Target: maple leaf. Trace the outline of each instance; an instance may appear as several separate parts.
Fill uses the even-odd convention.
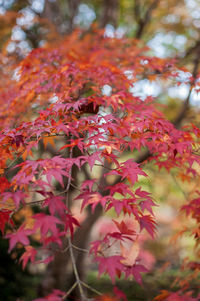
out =
[[[3,235],[4,233],[4,231],[6,223],[10,224],[10,225],[14,226],[14,224],[11,218],[11,214],[14,213],[10,210],[4,210],[0,211],[0,229]]]
[[[11,186],[10,185],[10,184],[8,180],[4,177],[0,177],[0,193],[2,193]]]
[[[127,194],[133,197],[134,197],[134,195],[129,186],[130,185],[128,185],[124,183],[117,183],[117,184],[110,186],[108,186],[105,188],[110,190],[110,195],[113,196],[115,192],[116,193],[119,193],[124,196],[128,195]]]
[[[99,203],[102,201],[102,204],[104,204],[104,200],[102,200],[102,198],[100,194],[101,193],[95,192],[84,191],[84,192],[79,195],[78,195],[76,199],[83,199],[83,201],[81,207],[81,211],[82,211],[84,207],[90,204],[91,204],[92,208],[92,212],[94,212],[94,210],[98,204]]]
[[[127,301],[127,298],[125,294],[124,295],[124,291],[123,293],[119,288],[115,286],[113,289],[113,291],[119,300]]]
[[[44,237],[42,240],[42,243],[44,247],[46,247],[51,244],[54,243],[52,244],[57,244],[61,249],[62,245],[62,241],[61,237],[65,235],[67,233],[63,231],[61,232],[60,232],[55,236],[53,235]]]
[[[76,226],[80,227],[80,225],[77,219],[72,216],[72,215],[68,213],[67,212],[63,218],[64,228],[64,229],[66,232],[69,228],[72,237],[73,237],[74,229],[75,225]]]
[[[14,203],[15,203],[16,209],[18,209],[20,205],[21,204],[25,204],[25,199],[27,196],[25,193],[20,190],[18,190],[14,192],[5,192],[2,194],[4,202],[5,201],[7,201],[9,199],[13,199]]]
[[[135,234],[135,231],[132,230],[128,228],[124,221],[123,221],[120,223],[114,220],[113,221],[117,227],[118,229],[122,234],[131,235]]]
[[[158,206],[150,199],[146,199],[148,200],[141,201],[139,204],[139,205],[143,213],[145,209],[146,210],[150,213],[152,214],[150,215],[154,215],[153,212],[152,207],[154,206]]]
[[[97,180],[95,179],[91,179],[84,181],[81,186],[82,191],[83,190],[87,189],[85,188],[88,187],[90,193],[91,191],[92,193],[92,188],[94,184],[95,184]]]
[[[116,275],[120,275],[121,271],[123,270],[123,266],[121,262],[121,260],[124,258],[121,256],[114,255],[116,256],[104,257],[96,257],[95,259],[99,264],[99,275],[101,275],[103,273],[107,273],[110,277],[113,283],[115,282],[115,279]]]
[[[35,260],[36,255],[37,253],[36,249],[35,249],[31,246],[27,245],[29,246],[25,246],[25,250],[26,250],[22,255],[20,258],[19,262],[23,261],[22,262],[22,266],[24,270],[29,260],[30,260],[32,264]]]
[[[134,185],[134,184],[137,180],[139,175],[147,176],[145,172],[144,172],[139,168],[139,164],[130,159],[126,161],[120,166],[122,176],[122,180],[126,178]]]
[[[95,240],[97,241],[93,241],[90,243],[92,246],[90,249],[90,253],[94,253],[94,254],[96,257],[98,253],[101,249],[101,247],[102,241],[100,240]]]
[[[98,161],[103,164],[103,163],[99,156],[100,156],[101,153],[99,152],[95,152],[93,153],[87,157],[87,161],[90,167],[90,169],[91,171],[96,161]]]
[[[43,207],[48,207],[51,215],[55,215],[55,213],[58,213],[60,217],[64,216],[67,209],[63,201],[64,197],[60,196],[56,196],[51,193],[48,193],[49,197],[43,200],[42,208]]]
[[[148,215],[142,215],[144,216],[140,217],[139,224],[140,222],[140,231],[145,228],[150,235],[151,235],[153,239],[154,238],[156,226],[156,222],[153,220],[152,216]]]
[[[34,230],[38,229],[39,228],[43,238],[47,235],[49,231],[55,236],[58,236],[59,232],[59,231],[56,225],[59,224],[63,224],[63,222],[54,216],[50,215],[47,215],[43,213],[40,213],[33,215],[32,218],[35,219]]]
[[[119,301],[119,299],[117,297],[111,296],[107,294],[103,294],[103,295],[99,297],[94,301]]]
[[[38,298],[33,300],[36,301],[62,301],[63,299],[63,295],[64,297],[65,293],[57,289],[54,289],[52,293],[43,298]]]
[[[145,273],[149,271],[142,265],[138,264],[134,264],[134,265],[130,267],[126,266],[124,269],[125,275],[128,279],[129,276],[134,276],[134,278],[136,281],[137,282],[141,285],[142,283],[142,278],[141,273]]]
[[[80,138],[77,138],[79,139],[75,139],[69,144],[67,144],[60,148],[59,151],[69,147],[73,147],[77,146],[83,154],[83,150],[85,149],[85,146],[83,142],[81,141],[84,139]]]
[[[9,238],[9,252],[14,248],[17,243],[20,243],[25,246],[29,245],[30,242],[28,236],[29,235],[33,234],[35,232],[31,229],[25,229],[25,225],[23,224],[18,228],[16,232],[10,233],[5,236],[7,238]]]

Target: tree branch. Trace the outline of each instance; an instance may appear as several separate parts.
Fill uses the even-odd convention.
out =
[[[72,243],[71,238],[69,235],[67,238],[69,250],[69,252],[71,259],[73,269],[76,280],[77,285],[79,289],[81,300],[83,301],[87,300],[84,293],[81,282],[78,272],[77,268],[76,263],[75,257],[73,251],[73,247]],[[69,199],[68,201],[69,190],[71,182],[72,166],[69,172],[69,176],[67,185],[66,189],[67,191],[66,204],[68,208],[69,206]],[[73,150],[74,149],[70,148],[69,158],[72,158],[73,154]]]
[[[77,282],[75,282],[72,286],[62,298],[62,300],[65,300],[71,293],[76,287],[77,286]]]
[[[139,21],[138,28],[135,37],[138,39],[140,39],[143,33],[146,26],[149,22],[150,21],[153,10],[158,6],[159,0],[154,0],[150,5],[146,12],[144,17],[143,18],[139,17],[137,18]],[[135,5],[135,14],[139,12],[139,6],[140,8],[138,1],[136,1],[137,3]]]
[[[187,112],[189,108],[190,99],[192,91],[192,90],[194,86],[198,71],[199,63],[199,57],[196,57],[196,58],[193,63],[194,64],[192,74],[193,79],[191,85],[190,84],[190,89],[188,95],[183,104],[179,114],[177,116],[173,122],[174,126],[177,128],[179,128],[182,121],[186,115]]]
[[[200,54],[200,40],[197,40],[195,45],[190,47],[191,48],[188,48],[185,54],[184,59],[185,59],[191,55],[195,53],[199,56]]]
[[[192,73],[193,78],[188,95],[184,102],[180,111],[180,112],[172,123],[175,127],[175,128],[179,128],[183,119],[184,119],[189,108],[189,103],[191,95],[192,90],[197,76],[199,64],[200,60],[198,55],[194,61],[194,65]],[[154,154],[151,154],[149,150],[148,150],[138,156],[138,158],[134,161],[137,163],[142,163]]]

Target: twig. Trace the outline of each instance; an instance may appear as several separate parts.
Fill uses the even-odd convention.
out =
[[[60,252],[64,253],[67,252],[69,250],[69,246],[68,245],[67,247]]]
[[[91,291],[95,293],[96,294],[101,296],[103,294],[86,283],[82,281],[81,280],[82,285],[89,289]]]
[[[78,271],[76,265],[75,259],[73,251],[72,243],[71,242],[71,238],[68,236],[67,238],[69,246],[70,257],[71,257],[73,269],[75,275],[76,281],[77,279],[77,284],[79,288],[81,299],[82,301],[86,300],[86,298],[84,294],[83,287],[82,289],[81,281],[79,277]]]
[[[76,264],[75,257],[73,251],[73,247],[72,243],[71,238],[69,235],[67,238],[69,250],[70,256],[71,257],[72,265],[76,280],[76,284],[77,284],[79,289],[80,295],[82,301],[87,300],[86,298],[82,287],[80,278],[78,272]],[[68,198],[69,190],[71,182],[72,167],[71,167],[69,172],[69,176],[67,185],[66,190],[67,191],[66,202],[67,208],[68,206]],[[70,149],[69,158],[72,158],[73,152],[71,147]]]
[[[193,88],[195,83],[198,71],[198,69],[200,61],[199,57],[195,57],[197,58],[193,61],[194,64],[192,73],[193,79],[192,83],[191,84],[190,89],[181,109],[180,112],[172,123],[175,127],[175,128],[179,128],[181,124],[181,123],[185,116],[189,107],[190,103],[190,99],[192,91]],[[140,163],[142,163],[150,157],[154,155],[152,154],[151,154],[149,150],[147,150],[139,156],[135,161],[135,162]]]
[[[62,298],[62,300],[65,300],[75,288],[77,286],[77,282],[75,282],[72,286],[66,293]]]
[[[191,83],[189,92],[187,97],[184,102],[181,110],[180,111],[180,112],[176,118],[173,122],[174,126],[177,128],[179,127],[181,122],[185,116],[187,111],[189,107],[189,104],[191,95],[196,79],[198,70],[199,62],[199,57],[195,57],[197,58],[193,61],[193,65],[194,64],[192,73],[193,79],[192,83]]]
[[[77,250],[88,253],[90,252],[86,249],[80,248],[78,247],[73,244],[72,243],[72,247]]]
[[[150,5],[147,10],[144,17],[142,18],[138,18],[139,23],[138,26],[139,26],[135,36],[137,39],[141,38],[142,35],[144,31],[144,29],[147,25],[149,22],[153,11],[157,6],[159,4],[159,0],[154,0]],[[138,11],[139,7],[137,7],[137,4],[135,8],[137,12],[137,9]],[[139,6],[139,3],[138,4]]]
[[[115,170],[102,164],[98,164],[96,163],[93,165],[105,168],[111,170]]]

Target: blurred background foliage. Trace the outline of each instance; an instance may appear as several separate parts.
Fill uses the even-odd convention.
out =
[[[116,36],[120,38],[125,35],[140,40],[142,45],[147,45],[151,54],[161,58],[168,57],[175,60],[183,69],[187,68],[190,72],[183,72],[182,76],[186,78],[197,72],[200,58],[200,0],[90,0],[86,1],[78,0],[0,0],[0,52],[10,57],[10,61],[16,62],[24,57],[34,48],[47,46],[73,31],[77,26],[89,30],[94,21],[100,27],[105,29],[105,34],[110,37]],[[181,236],[177,235],[183,224],[188,230],[195,226],[193,220],[183,215],[179,209],[200,184],[198,180],[192,182],[188,179],[183,179],[181,173],[178,177],[171,173],[160,171],[159,176],[152,164],[148,163],[145,168],[149,176],[149,181],[145,180],[140,183],[145,189],[152,193],[159,206],[154,210],[158,223],[158,235],[154,242],[147,237],[141,242],[148,262],[150,262],[150,273],[144,277],[144,289],[131,282],[121,282],[121,287],[128,295],[130,300],[152,300],[160,289],[177,289],[177,283],[181,278],[183,287],[185,276],[188,274],[196,292],[198,291],[198,284],[187,270],[180,272],[179,268],[182,260],[186,258],[184,262],[187,266],[187,258],[195,262],[195,252],[190,252],[194,246],[194,239],[186,233]],[[191,94],[189,84],[183,84],[178,87],[168,82],[160,82],[152,77],[147,80],[145,75],[141,75],[134,87],[134,93],[140,96],[149,95],[157,98],[158,102],[162,105],[162,109],[168,119],[175,122],[184,102],[190,99],[190,106],[187,105],[181,125],[191,122],[199,126],[200,122],[199,108],[200,100],[199,94],[193,90]],[[7,252],[7,242],[0,239],[1,256],[0,279],[1,300],[32,300],[37,294],[37,287],[41,276],[30,267],[23,273],[15,261],[19,254],[13,259]],[[88,275],[88,283],[95,286],[100,290],[109,291],[111,284],[106,277],[94,284],[96,273],[94,265],[93,272]],[[98,222],[100,227],[106,223],[106,216]],[[133,156],[129,153],[126,153],[124,159]],[[1,85],[5,85],[5,78],[2,77]],[[93,232],[98,232],[100,228],[96,227]],[[0,70],[2,74],[3,64]],[[40,267],[42,271],[45,267]]]

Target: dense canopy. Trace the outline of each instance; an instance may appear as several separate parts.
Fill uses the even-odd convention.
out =
[[[199,187],[199,139],[198,106],[194,105],[199,89],[199,43],[195,29],[196,25],[189,14],[189,3],[180,0],[180,12],[176,12],[178,4],[173,1],[134,1],[133,13],[135,23],[125,32],[131,18],[130,9],[132,1],[98,1],[83,3],[79,1],[46,1],[37,16],[36,1],[13,2],[3,8],[16,10],[4,11],[0,17],[2,46],[0,56],[1,81],[0,86],[0,139],[1,143],[0,162],[0,231],[9,241],[9,253],[18,249],[23,250],[19,260],[24,270],[28,265],[45,263],[48,267],[39,291],[40,300],[67,300],[74,293],[78,300],[88,300],[86,288],[98,294],[102,294],[86,284],[84,270],[85,254],[89,254],[99,274],[108,274],[114,284],[117,278],[130,278],[142,285],[142,273],[148,272],[141,243],[146,235],[154,239],[159,229],[154,209],[159,205],[158,201],[141,182],[146,178],[154,184],[154,178],[150,179],[149,170],[153,169],[159,175],[164,170],[180,181],[192,183],[188,194],[180,199],[180,211],[194,220],[188,224],[178,224],[176,239],[187,232],[195,242],[193,260],[184,260],[184,269],[196,270],[183,281],[179,280],[179,290],[175,292],[165,290],[154,300],[198,300],[198,296],[189,289],[189,281],[199,275],[199,212],[200,208]],[[155,55],[151,46],[161,32],[172,30],[173,24],[178,32],[171,32],[171,37],[179,34],[185,37],[184,50],[179,52],[178,47],[165,48],[165,55]],[[110,219],[108,225],[93,240],[89,234],[102,213]],[[123,291],[114,286],[113,296],[103,295],[93,300],[127,300]],[[97,18],[99,23],[81,23],[81,9],[84,16],[84,9]],[[21,23],[28,10],[35,8],[34,17],[28,26]],[[175,93],[186,87],[187,91],[182,101],[170,96],[170,90]],[[187,32],[184,19],[193,24]],[[25,38],[19,39],[19,23]],[[168,21],[179,17],[179,26],[175,26],[176,21]],[[18,38],[12,38],[17,27]],[[154,91],[149,93],[150,86]],[[193,35],[197,38],[191,41]]]

